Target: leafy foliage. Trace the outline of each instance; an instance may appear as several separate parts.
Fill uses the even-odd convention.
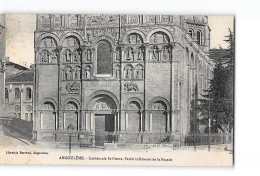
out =
[[[224,132],[232,132],[234,119],[233,99],[234,85],[234,68],[235,46],[235,42],[234,35],[229,29],[229,35],[224,37],[228,38],[225,41],[229,44],[227,52],[227,56],[231,59],[225,63],[220,62],[216,63],[213,73],[213,78],[209,80],[210,86],[208,90],[204,90],[205,94],[202,95],[203,99],[198,99],[196,107],[199,113],[202,118],[199,121],[199,123],[206,126],[205,133],[209,133],[209,119],[210,117],[211,129],[211,133],[217,133],[221,131]]]

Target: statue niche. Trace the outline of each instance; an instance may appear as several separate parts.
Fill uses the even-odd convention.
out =
[[[57,55],[58,55],[56,51],[52,51],[51,56],[51,63],[57,63]]]
[[[169,60],[170,56],[170,52],[168,47],[166,46],[165,45],[163,49],[162,60]]]
[[[74,71],[74,79],[76,80],[80,79],[80,71],[82,69],[78,66],[77,65]]]
[[[143,66],[139,65],[135,67],[135,78],[138,79],[143,79]]]
[[[143,47],[139,47],[138,50],[137,56],[137,60],[143,61],[144,55],[144,48]]]
[[[71,63],[72,61],[72,54],[70,50],[68,49],[67,49],[64,54],[64,62],[67,63]]]
[[[129,48],[127,51],[127,59],[125,60],[129,61],[133,61],[134,59],[134,53],[133,48]]]
[[[41,55],[41,63],[49,63],[49,52],[46,50],[42,52]]]
[[[87,66],[85,70],[85,79],[91,79],[91,67],[89,66]]]
[[[125,79],[132,79],[132,77],[133,67],[131,65],[127,65],[124,70],[125,70]]]
[[[159,51],[157,46],[154,46],[152,49],[152,60],[159,60]]]
[[[68,68],[67,66],[64,70],[64,79],[67,80],[72,80],[72,68],[68,66]]]
[[[74,63],[76,63],[80,62],[81,58],[81,52],[79,50],[75,50],[74,53]]]
[[[120,68],[117,64],[114,69],[114,74],[116,79],[120,79]]]

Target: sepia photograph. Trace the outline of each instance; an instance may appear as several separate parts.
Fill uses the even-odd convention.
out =
[[[89,14],[45,13],[33,14],[1,13],[0,19],[0,164],[88,165],[183,166],[234,166],[234,117],[235,16],[208,15],[134,14]]]

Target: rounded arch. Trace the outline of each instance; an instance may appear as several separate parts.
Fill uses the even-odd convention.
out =
[[[139,105],[141,110],[145,109],[144,108],[144,104],[143,103],[139,98],[135,97],[132,97],[128,99],[125,104],[125,109],[127,109],[130,103],[133,102],[137,102]]]
[[[194,33],[195,31],[193,27],[189,27],[188,32],[188,33],[192,39],[194,37]]]
[[[35,45],[36,47],[40,46],[41,41],[44,39],[50,37],[48,38],[53,38],[57,45],[58,47],[60,43],[59,37],[52,33],[46,33],[41,35],[37,38]]]
[[[168,37],[170,41],[170,42],[174,42],[172,34],[166,29],[162,28],[156,28],[158,29],[153,29],[152,32],[151,30],[147,36],[145,41],[147,42],[145,43],[149,43],[150,38],[154,33],[159,32],[165,33]]]
[[[84,43],[82,38],[78,33],[74,32],[69,32],[65,34],[61,37],[60,41],[60,45],[62,45],[66,38],[69,37],[73,37],[77,38],[81,46],[82,44],[83,46],[83,42]]]
[[[102,41],[106,41],[111,45],[109,46],[113,49],[115,49],[115,45],[114,41],[111,37],[104,35],[103,35],[96,37],[96,38],[93,42],[93,46],[97,47],[99,42]]]
[[[114,101],[116,108],[119,108],[119,102],[116,96],[112,93],[108,91],[104,90],[99,90],[97,91],[96,91],[90,95],[89,95],[87,100],[89,101],[87,102],[86,107],[89,109],[93,108],[90,106],[92,105],[93,107],[93,103],[96,103],[94,102],[93,101],[93,100],[95,97],[104,95],[110,98]]]
[[[42,109],[43,108],[45,103],[49,102],[53,104],[54,108],[54,110],[57,110],[58,108],[56,101],[52,98],[51,97],[47,97],[43,99],[40,104],[41,104]]]
[[[191,59],[191,64],[192,68],[195,68],[195,59],[193,51],[191,54],[191,58],[190,61]]]
[[[186,54],[185,52],[186,56],[186,65],[190,66],[191,65],[191,61],[190,56],[189,49],[190,48],[186,47]]]
[[[166,110],[170,110],[170,103],[169,102],[166,98],[158,96],[153,98],[148,102],[148,109],[152,110],[152,107],[155,102],[162,101],[166,106]]]
[[[64,100],[62,104],[62,109],[65,110],[66,110],[66,106],[68,103],[72,103],[76,105],[78,110],[80,108],[80,104],[79,100],[78,100],[75,98],[68,98]]]
[[[198,45],[202,45],[203,43],[203,39],[202,30],[198,29],[197,30],[197,34],[196,32],[197,38],[197,43]]]
[[[136,29],[133,29],[128,31],[124,34],[123,39],[123,43],[127,43],[127,37],[131,34],[139,34],[142,38],[145,43],[146,35],[140,30]]]

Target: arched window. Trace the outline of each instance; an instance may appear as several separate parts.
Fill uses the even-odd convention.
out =
[[[5,99],[8,100],[9,98],[9,93],[7,88],[5,88]]]
[[[190,28],[188,32],[191,37],[193,38],[194,34],[194,30]]]
[[[20,92],[19,88],[15,88],[15,99],[20,99]]]
[[[197,41],[198,45],[202,45],[202,35],[201,31],[197,31]]]
[[[31,99],[32,97],[32,92],[31,88],[28,87],[26,90],[26,97],[27,99]]]
[[[112,75],[112,56],[112,52],[111,45],[108,41],[104,40],[103,40],[101,41],[100,41],[97,47],[97,74],[101,75]]]

